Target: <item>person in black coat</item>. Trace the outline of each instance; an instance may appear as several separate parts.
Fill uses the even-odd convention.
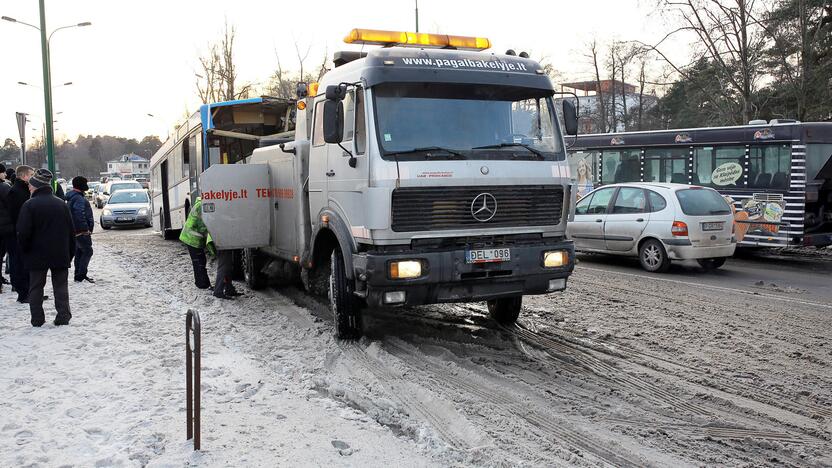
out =
[[[88,276],[88,266],[93,254],[93,249],[91,236],[95,225],[92,209],[84,194],[89,188],[87,179],[81,176],[77,176],[71,180],[73,189],[66,195],[66,201],[71,213],[75,235],[74,282],[81,282],[86,281],[90,283],[96,282]]]
[[[46,169],[39,169],[29,181],[32,198],[23,205],[20,212],[17,225],[17,240],[22,251],[25,268],[29,271],[30,288],[28,296],[31,316],[31,324],[39,328],[45,321],[43,306],[43,289],[46,283],[47,271],[51,272],[56,312],[55,325],[67,325],[71,318],[68,288],[68,272],[75,250],[75,237],[71,215],[66,203],[53,194],[51,185],[52,173]]]
[[[4,165],[0,163],[0,267],[2,267],[6,256],[6,238],[15,233],[15,226],[11,219],[6,200],[12,186],[6,180],[6,169]],[[2,275],[2,268],[0,268],[0,293],[2,293],[3,285],[8,282]]]
[[[7,238],[7,250],[9,251],[10,263],[10,274],[12,287],[18,294],[17,301],[25,304],[28,300],[29,288],[29,276],[25,269],[23,261],[23,256],[17,241],[17,236],[14,234]],[[15,172],[16,176],[11,189],[6,199],[9,212],[13,223],[16,225],[23,205],[30,197],[30,193],[28,181],[34,173],[34,169],[30,166],[22,165],[17,167]]]

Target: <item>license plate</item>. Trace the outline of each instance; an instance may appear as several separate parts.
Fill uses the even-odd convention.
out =
[[[118,222],[131,222],[135,219],[128,217],[117,217],[116,220]]]
[[[702,223],[702,230],[705,231],[720,231],[723,229],[724,223],[722,222],[704,222],[706,223]]]
[[[495,248],[491,249],[466,250],[466,263],[481,263],[502,262],[510,260],[510,248]]]

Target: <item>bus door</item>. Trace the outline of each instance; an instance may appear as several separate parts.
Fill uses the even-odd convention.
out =
[[[202,144],[201,133],[193,133],[188,139],[186,148],[187,150],[187,157],[189,172],[189,185],[190,199],[192,203],[199,195],[199,176],[202,171]]]
[[[169,191],[169,160],[167,158],[160,164],[162,204],[162,221],[160,222],[161,230],[169,229],[171,225],[170,214]]]

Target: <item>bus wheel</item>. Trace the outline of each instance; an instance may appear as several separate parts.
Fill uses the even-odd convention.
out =
[[[640,263],[643,269],[649,272],[654,272],[663,273],[667,271],[671,265],[665,249],[661,243],[655,239],[648,239],[643,243],[639,249],[639,257]]]
[[[487,301],[487,304],[490,316],[496,321],[502,325],[511,325],[515,323],[518,318],[522,305],[522,296],[518,296],[514,297],[504,298]]]
[[[360,338],[362,334],[361,311],[357,298],[353,295],[354,285],[347,277],[345,261],[342,253],[337,246],[331,256],[331,262],[329,288],[329,297],[331,309],[334,315],[336,338],[347,340]]]
[[[717,269],[724,265],[726,261],[726,257],[717,257],[719,258],[714,258],[698,259],[697,261],[702,268],[707,271]]]
[[[241,251],[242,258],[243,274],[246,284],[253,290],[261,289],[267,285],[267,277],[261,271],[263,266],[261,255],[254,249],[246,248]]]

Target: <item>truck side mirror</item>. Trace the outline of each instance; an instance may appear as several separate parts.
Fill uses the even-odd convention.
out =
[[[563,99],[562,103],[563,107],[563,115],[566,134],[571,135],[577,135],[578,131],[578,121],[577,112],[575,107],[571,101]]]
[[[341,143],[343,139],[344,118],[343,115],[343,104],[341,101],[329,100],[325,100],[323,110],[323,127],[324,141],[327,143]]]

